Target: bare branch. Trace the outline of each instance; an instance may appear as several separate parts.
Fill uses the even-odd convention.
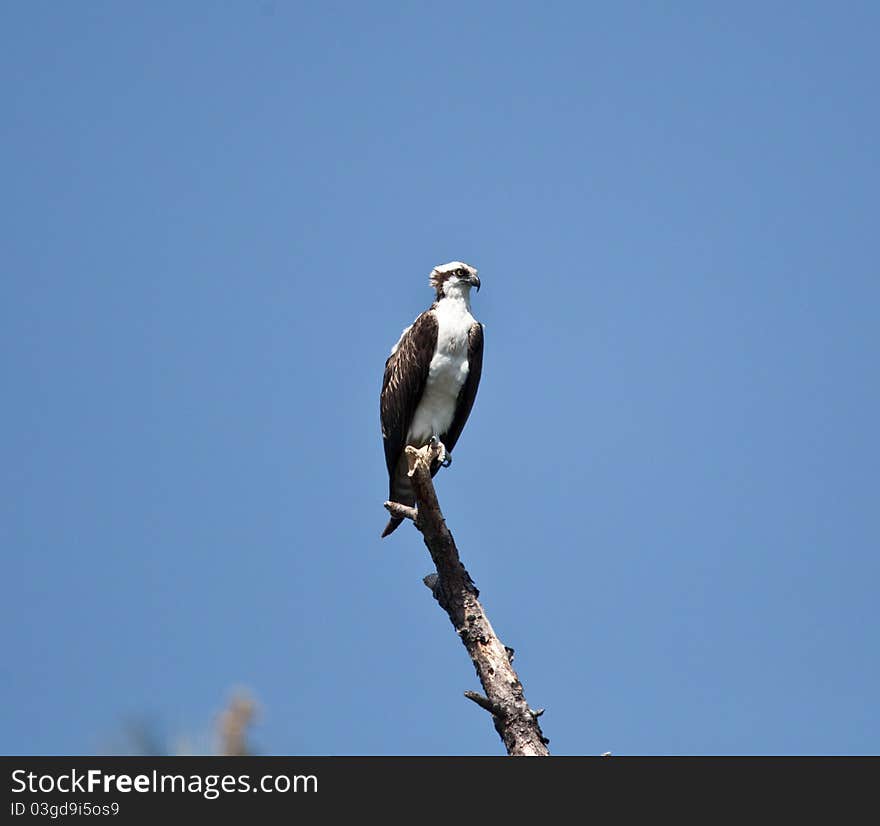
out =
[[[408,519],[415,521],[417,515],[417,511],[415,508],[403,505],[399,503],[390,501],[385,501],[384,506],[392,516]]]
[[[478,598],[480,594],[460,560],[457,548],[440,509],[430,472],[432,462],[438,460],[438,445],[428,445],[418,450],[411,447],[406,448],[410,476],[418,504],[417,514],[409,514],[412,509],[393,503],[386,503],[386,508],[393,514],[412,519],[422,535],[438,572],[425,577],[424,582],[447,613],[457,633],[468,651],[485,694],[468,691],[465,696],[492,714],[495,726],[509,755],[547,756],[549,740],[544,737],[537,719],[543,711],[534,712],[525,700],[522,685],[512,665],[513,650],[505,647],[497,637]]]
[[[474,702],[479,706],[494,716],[496,716],[501,713],[501,709],[497,707],[487,698],[476,692],[468,690],[464,692],[464,696]]]

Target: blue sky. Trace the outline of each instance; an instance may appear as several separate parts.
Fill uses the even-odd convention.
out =
[[[380,543],[386,480],[377,416],[383,360],[402,329],[430,302],[429,269],[454,258],[479,266],[483,287],[473,306],[487,331],[483,386],[451,467],[436,480],[445,514],[499,636],[516,649],[519,674],[557,754],[844,754],[880,750],[878,436],[880,115],[876,92],[880,11],[874,3],[89,3],[5,2],[0,10],[3,214],[0,532],[4,574],[0,747],[5,754],[87,754],[123,750],[132,721],[146,721],[173,748],[202,743],[234,686],[246,686],[262,708],[251,742],[265,754],[498,754],[503,750],[486,714],[461,696],[478,683],[462,646],[421,581],[431,561],[411,525]]]

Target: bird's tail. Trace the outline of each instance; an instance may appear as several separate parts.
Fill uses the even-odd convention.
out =
[[[415,505],[415,497],[411,482],[407,474],[408,465],[405,457],[401,457],[389,487],[389,499],[394,502],[411,507]],[[381,539],[387,537],[404,521],[402,517],[392,516],[381,535]]]
[[[388,523],[382,533],[380,538],[384,538],[390,535],[403,522],[403,518],[399,517],[391,517]]]

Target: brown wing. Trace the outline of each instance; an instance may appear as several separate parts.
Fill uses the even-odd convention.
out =
[[[460,391],[457,412],[446,434],[441,435],[441,441],[451,454],[461,434],[473,406],[481,377],[483,357],[483,328],[481,323],[475,323],[470,329],[468,337],[468,360],[469,370],[467,378]]]
[[[397,349],[386,361],[380,401],[380,415],[386,462],[389,475],[393,473],[399,457],[405,446],[407,434],[427,380],[430,363],[436,348],[438,325],[434,313],[429,310],[421,314],[402,337]]]

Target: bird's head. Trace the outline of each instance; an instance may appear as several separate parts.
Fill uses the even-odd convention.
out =
[[[455,261],[437,266],[432,271],[430,277],[430,284],[436,291],[438,299],[459,294],[467,297],[471,287],[476,287],[478,292],[480,288],[480,282],[477,269],[460,261]]]

